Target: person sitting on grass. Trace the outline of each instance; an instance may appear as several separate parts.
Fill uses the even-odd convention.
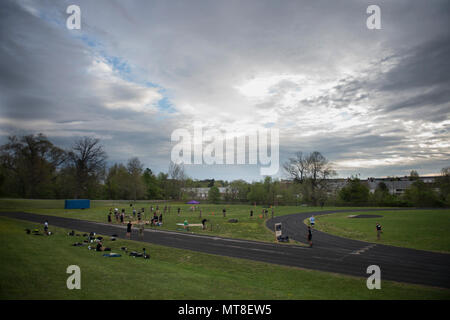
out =
[[[152,220],[152,224],[155,226],[158,226],[158,216],[155,215]]]
[[[96,249],[96,251],[104,251],[105,248],[103,246],[101,241],[100,240],[97,244]]]

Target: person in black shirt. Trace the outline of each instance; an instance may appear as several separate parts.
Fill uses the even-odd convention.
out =
[[[132,224],[130,220],[127,225],[127,231],[126,235],[128,239],[131,239],[131,232]]]
[[[204,219],[200,222],[202,222],[202,229],[205,230],[206,229],[206,225],[207,219]]]
[[[223,212],[223,217],[226,217],[226,210],[224,207]]]
[[[312,227],[308,226],[308,235],[307,237],[310,247],[312,247],[312,233],[311,228]]]
[[[253,216],[253,210],[250,210],[250,218],[254,217]]]
[[[110,211],[108,215],[108,223],[111,223],[111,218],[112,212]]]
[[[100,240],[97,244],[96,249],[96,251],[104,251],[104,249],[102,245],[102,243]]]
[[[182,209],[178,208],[178,215],[180,215],[180,210]]]
[[[378,223],[376,224],[377,236],[377,240],[380,240],[380,238],[382,231],[382,226]]]

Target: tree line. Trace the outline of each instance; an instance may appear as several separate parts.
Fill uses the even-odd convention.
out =
[[[144,170],[143,165],[137,157],[130,158],[125,165],[121,163],[114,164],[108,168],[106,163],[107,155],[99,139],[88,137],[76,139],[71,147],[67,150],[57,147],[43,134],[38,134],[19,137],[13,136],[8,137],[8,142],[0,147],[0,196],[5,197],[36,198],[54,198],[61,199],[70,198],[109,199],[151,199],[178,198],[180,183],[174,179],[179,179],[182,174],[169,167],[169,173],[159,173],[156,177],[148,167]]]
[[[19,136],[10,136],[7,143],[0,147],[0,197],[36,198],[50,198],[63,199],[72,198],[142,200],[187,200],[197,197],[189,188],[210,187],[207,198],[210,202],[245,203],[264,205],[295,205],[306,204],[315,206],[333,205],[416,206],[450,206],[450,168],[444,168],[440,178],[433,184],[424,183],[413,170],[410,178],[416,180],[408,190],[402,195],[391,194],[384,183],[380,183],[374,193],[370,193],[367,185],[356,177],[350,177],[343,188],[336,190],[330,181],[337,174],[329,161],[318,151],[307,154],[299,152],[283,164],[283,168],[289,179],[285,181],[267,176],[263,180],[250,183],[243,180],[226,181],[213,179],[195,180],[187,176],[183,166],[171,162],[167,171],[156,174],[149,168],[145,168],[137,157],[130,158],[125,164],[117,162],[107,167],[107,155],[98,138],[85,137],[76,139],[69,149],[63,149],[55,145],[43,134]],[[226,187],[225,192],[219,193],[219,187]]]

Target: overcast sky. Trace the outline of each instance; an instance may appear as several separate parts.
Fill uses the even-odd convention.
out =
[[[26,1],[2,1],[0,15],[0,143],[4,143],[10,134],[44,133],[57,145],[68,148],[77,137],[91,136],[100,138],[108,154],[108,163],[125,162],[134,155],[155,172],[167,171],[173,146],[170,135],[177,128],[192,129],[193,122],[221,130],[235,130],[244,134],[255,128],[275,128],[279,130],[280,164],[297,151],[319,151],[332,162],[340,177],[358,174],[363,178],[373,176],[407,175],[413,168],[421,174],[433,174],[450,165],[450,3],[446,1],[272,1]],[[243,179],[250,181],[262,178],[257,165],[186,165],[186,171],[192,178]],[[376,3],[381,9],[381,30],[370,30],[366,27],[367,7]],[[81,9],[81,30],[68,30],[66,7],[76,3]],[[277,176],[284,177],[281,168]]]

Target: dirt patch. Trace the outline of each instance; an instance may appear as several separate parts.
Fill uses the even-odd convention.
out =
[[[381,215],[372,215],[366,214],[362,214],[360,215],[351,215],[347,217],[350,218],[379,218],[384,216]]]

